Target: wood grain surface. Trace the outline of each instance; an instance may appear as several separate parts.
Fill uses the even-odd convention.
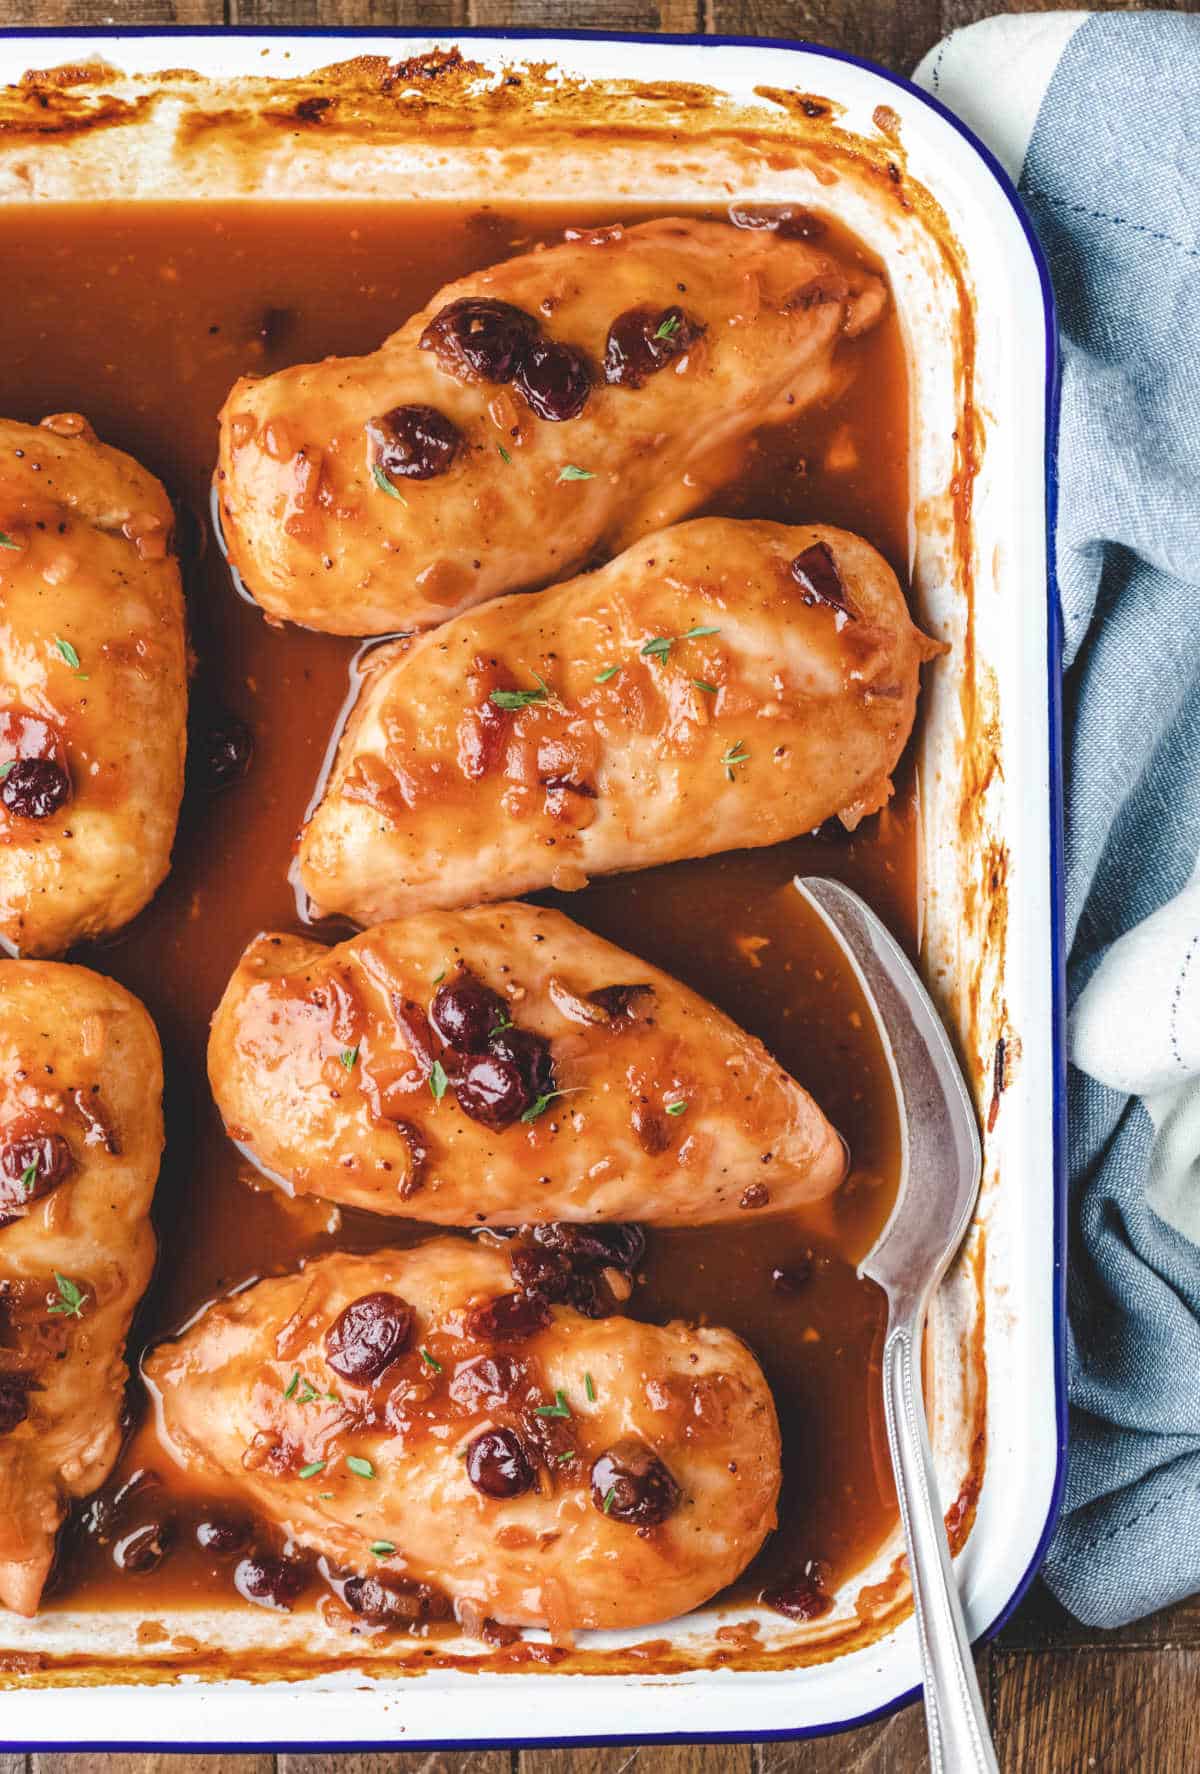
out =
[[[1090,1631],[1071,1621],[1044,1591],[1036,1589],[992,1647],[981,1655],[980,1670],[1004,1774],[1195,1774],[1200,1767],[1200,1601],[1192,1601],[1111,1635]],[[0,0],[0,26],[275,25],[402,27],[438,30],[470,25],[761,35],[835,45],[906,73],[945,32],[1000,9],[988,0]],[[888,1721],[821,1742],[752,1746],[423,1754],[181,1756],[0,1753],[0,1774],[917,1774],[927,1766],[921,1712],[913,1709]],[[1021,0],[1011,11],[1049,10],[1037,0]]]

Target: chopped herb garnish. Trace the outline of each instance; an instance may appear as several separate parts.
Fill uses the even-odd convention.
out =
[[[317,1494],[319,1500],[331,1500],[335,1494],[333,1493],[326,1492]]]
[[[506,711],[519,710],[531,705],[543,703],[550,699],[551,693],[544,681],[538,674],[534,673],[538,688],[533,690],[493,690],[488,699],[497,707]]]
[[[608,682],[620,671],[620,665],[613,665],[597,674],[594,680],[595,684],[602,684]]]
[[[346,1464],[351,1472],[360,1477],[373,1480],[376,1476],[374,1468],[370,1460],[357,1456],[346,1456]]]
[[[512,1027],[512,1021],[506,1009],[501,1012],[501,1020],[494,1024],[489,1032],[492,1036]]]
[[[12,540],[12,538],[0,530],[0,548],[16,551],[19,551],[19,544]]]
[[[297,1476],[301,1479],[308,1479],[318,1474],[324,1470],[327,1463],[323,1460],[318,1460],[310,1463],[300,1469]]]
[[[654,637],[641,648],[641,656],[649,656],[665,662],[673,645],[680,641],[695,639],[720,633],[719,627],[705,626],[696,626],[682,635]]]
[[[360,1048],[356,1045],[353,1049],[344,1049],[339,1056],[341,1065],[348,1071],[352,1070],[357,1062]]]
[[[687,1105],[686,1101],[681,1100],[666,1105],[666,1113],[671,1116],[676,1117],[681,1115],[686,1112]]]
[[[575,1457],[575,1450],[568,1450],[561,1453],[556,1456],[558,1463],[562,1464],[572,1461]]]
[[[440,1102],[444,1096],[448,1085],[448,1078],[440,1059],[434,1061],[429,1078],[430,1089],[435,1099]]]
[[[24,1168],[20,1179],[23,1190],[27,1194],[31,1193],[35,1185],[39,1171],[39,1163],[36,1159]]]
[[[698,679],[693,679],[692,681],[695,687],[705,693],[714,695],[718,693],[718,687],[708,682]]]
[[[419,1351],[424,1364],[433,1372],[440,1373],[443,1371],[442,1364],[436,1360],[423,1345]]]
[[[511,455],[503,445],[498,443],[497,448],[502,460],[507,464],[511,464]]]
[[[659,324],[653,335],[655,339],[670,340],[679,329],[680,319],[679,314],[668,314]]]
[[[602,1504],[602,1511],[606,1515],[610,1512],[615,1496],[615,1486],[612,1486],[604,1496]]]
[[[0,766],[0,782],[5,779],[15,766],[17,759],[10,759]]]
[[[81,1318],[83,1307],[88,1298],[73,1281],[56,1271],[52,1271],[57,1285],[59,1299],[49,1307],[49,1313]]]
[[[298,1369],[293,1374],[289,1384],[284,1393],[284,1399],[291,1399],[298,1387],[300,1380],[300,1374]]]
[[[400,503],[407,506],[407,501],[403,494],[398,490],[388,477],[382,467],[377,463],[372,465],[372,476],[378,488]]]
[[[719,627],[711,626],[695,626],[684,634],[683,639],[694,639],[714,635],[720,632]]]
[[[741,746],[741,741],[727,749],[719,761],[724,768],[730,782],[735,781],[733,766],[746,762],[749,755]]]
[[[595,1402],[596,1398],[596,1394],[593,1379],[590,1372],[585,1372],[584,1378],[585,1386],[585,1393],[586,1397],[589,1402]]]
[[[535,1415],[550,1418],[570,1418],[572,1414],[564,1393],[563,1389],[556,1389],[554,1396],[555,1401],[553,1405],[536,1407]]]
[[[379,1540],[371,1544],[370,1550],[376,1557],[383,1558],[392,1555],[396,1551],[394,1543],[386,1540]]]
[[[54,640],[55,648],[76,676],[85,679],[89,675],[82,672],[80,659],[75,647],[69,642],[55,635]]]
[[[436,985],[441,983],[446,978],[446,970],[442,969],[439,973],[434,976],[432,983]]]
[[[573,464],[566,464],[561,469],[557,478],[559,483],[574,481],[586,481],[597,477],[594,473]]]
[[[531,1123],[540,1117],[545,1111],[552,1100],[573,1092],[565,1090],[554,1090],[539,1096],[528,1108],[522,1112],[520,1119],[522,1123]]]
[[[310,1380],[304,1379],[304,1389],[299,1396],[298,1402],[302,1405],[312,1404],[321,1396]]]

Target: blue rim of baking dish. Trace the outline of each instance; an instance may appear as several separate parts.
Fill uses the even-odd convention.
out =
[[[1064,901],[1062,723],[1060,662],[1062,638],[1056,567],[1055,531],[1058,497],[1057,451],[1060,410],[1060,361],[1053,285],[1042,247],[1013,182],[990,149],[947,106],[914,83],[864,57],[803,40],[735,35],[469,27],[446,30],[303,26],[270,28],[224,26],[0,27],[0,42],[21,41],[214,38],[390,40],[446,43],[472,39],[501,42],[608,42],[709,48],[757,48],[801,53],[860,68],[922,103],[955,131],[987,168],[1016,217],[1032,257],[1042,293],[1045,354],[1045,482],[1050,880],[1053,1246],[1052,1305],[1056,1461],[1046,1520],[1029,1562],[1005,1605],[974,1641],[976,1648],[990,1640],[1010,1619],[1035,1578],[1055,1528],[1066,1475],[1067,1439],[1066,1348],[1066,1207],[1065,906]],[[783,1742],[835,1735],[886,1718],[921,1697],[918,1685],[871,1710],[844,1720],[758,1731],[507,1737],[491,1739],[387,1739],[285,1744],[289,1752],[456,1751],[520,1748]],[[270,1751],[269,1741],[170,1743],[173,1754]],[[72,1743],[72,1750],[131,1752],[155,1747],[139,1739],[115,1739]],[[60,1741],[0,1741],[0,1750],[16,1753],[64,1747]]]

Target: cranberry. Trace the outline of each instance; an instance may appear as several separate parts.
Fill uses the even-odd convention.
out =
[[[255,1553],[239,1561],[234,1573],[234,1583],[239,1595],[262,1606],[288,1612],[307,1586],[308,1574],[305,1566],[297,1561],[269,1554]]]
[[[10,813],[22,818],[43,820],[58,811],[71,797],[71,785],[68,773],[58,762],[48,758],[21,758],[12,763],[0,783],[0,800]]]
[[[537,319],[512,304],[484,298],[465,297],[445,305],[423,331],[419,343],[421,350],[434,350],[445,369],[465,379],[477,379],[496,384],[511,382],[528,348],[539,332]]]
[[[430,1015],[434,1029],[450,1046],[462,1053],[478,1053],[484,1049],[493,1030],[508,1020],[507,1006],[501,997],[466,968],[461,968],[454,978],[439,987],[432,1004]]]
[[[819,1571],[810,1570],[797,1577],[765,1590],[758,1596],[761,1604],[798,1621],[807,1621],[818,1618],[828,1612],[833,1607],[833,1600],[822,1587]]]
[[[510,1264],[514,1282],[523,1293],[536,1294],[548,1300],[559,1301],[567,1298],[572,1278],[572,1270],[568,1259],[559,1252],[528,1246],[517,1246],[510,1253]]]
[[[74,1168],[74,1159],[67,1139],[55,1132],[31,1132],[10,1139],[0,1150],[0,1226],[19,1216],[17,1210],[48,1194],[66,1180]]]
[[[9,1434],[28,1417],[28,1393],[32,1390],[40,1390],[32,1375],[21,1373],[10,1373],[0,1376],[0,1435]]]
[[[471,1337],[489,1341],[512,1341],[523,1340],[546,1328],[552,1320],[549,1305],[541,1296],[513,1292],[499,1296],[470,1310],[466,1317],[466,1330]]]
[[[553,1063],[549,1041],[529,1030],[509,1026],[490,1036],[488,1043],[489,1051],[497,1057],[516,1066],[520,1073],[530,1102],[542,1095],[551,1093],[555,1087]]]
[[[197,1523],[194,1530],[196,1542],[202,1550],[219,1557],[232,1556],[243,1551],[249,1543],[252,1535],[252,1525],[247,1518],[225,1515],[214,1515]]]
[[[435,408],[415,404],[395,408],[368,423],[367,432],[374,446],[376,464],[390,477],[426,480],[441,476],[451,467],[462,445],[462,436],[452,421]]]
[[[543,420],[560,422],[577,418],[586,404],[592,387],[592,376],[585,357],[571,346],[540,339],[532,344],[525,355],[515,378],[515,384],[535,414]]]
[[[775,232],[786,238],[817,239],[827,231],[825,222],[800,206],[763,204],[759,206],[731,206],[728,213],[731,223],[737,228]]]
[[[569,1303],[582,1315],[592,1319],[600,1319],[611,1315],[618,1310],[619,1303],[602,1271],[594,1269],[573,1273],[568,1294]]]
[[[790,564],[791,574],[801,587],[803,602],[808,606],[825,605],[854,620],[855,613],[850,603],[835,559],[827,543],[819,541],[795,557]]]
[[[153,1520],[139,1525],[115,1543],[112,1550],[112,1559],[118,1569],[138,1575],[148,1574],[157,1569],[167,1555],[171,1537],[169,1522]]]
[[[534,1099],[516,1062],[491,1053],[468,1056],[454,1082],[459,1108],[473,1119],[493,1129],[503,1128],[515,1122]]]
[[[654,987],[644,984],[616,985],[599,989],[588,994],[589,1000],[605,1011],[612,1020],[626,1019],[632,1021],[640,1014],[638,1007],[645,996],[653,996]]]
[[[389,1581],[373,1575],[368,1577],[352,1576],[342,1585],[342,1596],[347,1606],[372,1624],[393,1625],[418,1622],[425,1619],[446,1617],[449,1612],[449,1602],[428,1586],[413,1582]]]
[[[648,379],[691,348],[704,330],[702,326],[690,320],[677,305],[660,312],[646,305],[628,309],[613,321],[608,334],[604,364],[606,383],[638,389]]]
[[[645,1235],[641,1227],[634,1223],[620,1223],[583,1225],[570,1222],[555,1222],[533,1228],[533,1239],[547,1249],[564,1253],[573,1264],[595,1264],[613,1267],[630,1274],[642,1260],[646,1249]]]
[[[510,1401],[521,1388],[528,1388],[528,1375],[520,1362],[504,1353],[491,1356],[482,1356],[460,1365],[451,1380],[449,1391],[452,1401],[463,1408],[471,1410],[494,1409]]]
[[[354,1386],[369,1387],[406,1351],[412,1334],[414,1315],[412,1307],[399,1296],[381,1291],[361,1297],[345,1308],[326,1333],[325,1343],[327,1364],[343,1379]]]
[[[214,717],[201,735],[197,747],[200,786],[207,792],[220,791],[243,779],[249,771],[254,751],[253,735],[248,725],[233,713],[225,711]]]
[[[680,1504],[681,1493],[675,1480],[657,1456],[640,1440],[629,1438],[617,1443],[597,1459],[591,1468],[591,1488],[594,1505],[612,1519],[638,1527],[656,1526],[668,1518]]]
[[[487,1431],[477,1437],[469,1444],[466,1454],[466,1471],[472,1485],[484,1495],[498,1499],[512,1498],[528,1492],[534,1485],[535,1475],[526,1450],[515,1431],[501,1428]]]

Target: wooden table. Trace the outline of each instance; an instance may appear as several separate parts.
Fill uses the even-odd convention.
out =
[[[1200,1765],[1200,1599],[1110,1635],[1077,1627],[1044,1592],[1036,1589],[995,1643],[980,1654],[979,1665],[1004,1774],[1195,1774]],[[195,25],[349,25],[435,28],[511,26],[743,34],[806,39],[856,52],[906,73],[946,31],[1002,8],[1002,0],[381,0],[379,0],[0,0],[0,24],[14,26]],[[822,1742],[782,1745],[481,1753],[443,1756],[413,1754],[320,1756],[0,1755],[0,1774],[627,1774],[854,1774],[915,1774],[926,1765],[922,1714],[914,1708],[886,1722]],[[1047,10],[1035,0],[1020,0],[1010,10]]]

